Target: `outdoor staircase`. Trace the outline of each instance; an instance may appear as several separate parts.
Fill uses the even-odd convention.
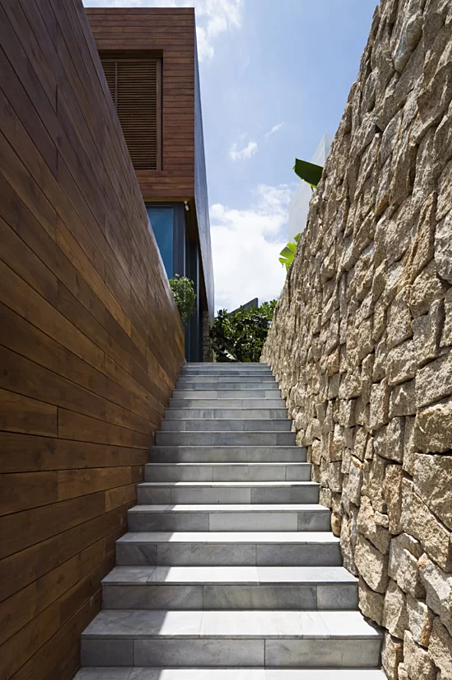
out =
[[[311,480],[305,449],[297,447],[280,393],[269,368],[263,364],[191,364],[184,367],[146,468],[145,482],[138,486],[138,505],[129,511],[129,532],[117,541],[117,566],[103,581],[103,609],[82,635],[82,668],[76,680],[385,680],[380,670],[381,632],[365,621],[357,609],[357,581],[342,565],[339,541],[330,531],[330,511],[318,504],[319,486]]]

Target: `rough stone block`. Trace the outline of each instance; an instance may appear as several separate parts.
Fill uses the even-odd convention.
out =
[[[411,339],[405,342],[389,351],[384,363],[384,369],[387,373],[388,385],[394,385],[404,383],[416,377],[418,366],[416,356],[414,343]]]
[[[437,272],[440,277],[452,284],[452,209],[445,218],[437,225],[435,235],[435,259],[437,267]]]
[[[420,575],[426,590],[426,600],[427,604],[435,613],[439,615],[442,623],[452,636],[452,574],[447,574],[443,571],[424,554],[419,561]]]
[[[404,531],[418,539],[422,544],[432,560],[433,560],[445,571],[452,571],[452,549],[450,537],[450,533],[445,528],[430,511],[426,505],[413,489],[413,483],[407,480],[403,480],[402,507],[402,516],[401,521]]]
[[[413,317],[419,316],[428,312],[431,304],[436,300],[443,299],[449,286],[437,276],[437,270],[436,261],[432,260],[422,271],[416,278],[413,283],[409,288],[408,296],[407,300]]]
[[[396,417],[389,421],[388,425],[379,429],[374,436],[374,449],[377,454],[387,459],[402,463],[403,459],[404,427],[404,418]]]
[[[385,672],[390,680],[398,680],[398,668],[403,659],[403,644],[401,640],[393,637],[387,632],[385,636],[382,653],[382,664]]]
[[[370,420],[369,425],[372,430],[376,430],[380,427],[388,422],[389,402],[389,397],[390,391],[386,380],[383,380],[379,383],[373,384],[371,388],[370,403]]]
[[[429,313],[415,318],[412,323],[413,333],[413,338],[417,361],[420,366],[436,358],[439,353],[439,346],[442,333],[444,314],[444,305],[442,300],[437,300],[432,303]]]
[[[342,481],[341,462],[339,461],[328,463],[328,468],[327,472],[328,478],[328,485],[330,489],[334,492],[339,493],[342,491]]]
[[[429,647],[429,653],[435,664],[441,671],[441,680],[452,680],[452,637],[448,634],[447,630],[442,624],[439,618],[436,618],[433,623],[433,627]]]
[[[388,530],[376,524],[374,511],[370,499],[366,496],[362,496],[358,516],[358,530],[382,553],[388,553],[391,538]]]
[[[396,296],[394,300],[389,307],[388,312],[387,339],[387,344],[388,348],[392,348],[400,344],[411,337],[413,332],[411,325],[412,320],[409,306],[407,305],[408,289],[406,286]]]
[[[423,598],[425,595],[425,590],[420,577],[418,566],[418,560],[405,546],[407,542],[407,534],[403,534],[392,539],[390,547],[388,571],[389,575],[405,593],[409,593],[417,598]]]
[[[344,566],[352,573],[356,575],[358,573],[354,557],[354,553],[357,534],[356,524],[357,510],[351,511],[351,515],[344,515],[341,526],[340,542]]]
[[[363,487],[363,492],[371,499],[373,507],[380,512],[385,513],[387,512],[387,506],[385,496],[383,492],[384,479],[385,475],[385,470],[388,463],[378,455],[375,455],[370,465],[369,473],[366,476],[366,480],[365,487]]]
[[[384,596],[368,587],[363,578],[359,578],[359,607],[364,616],[368,617],[379,625],[382,625],[383,621]]]
[[[434,456],[425,454],[416,454],[414,458],[414,477],[415,487],[417,492],[421,498],[425,499],[427,505],[444,523],[448,528],[452,530],[452,457],[439,455]]]
[[[401,465],[388,465],[385,472],[383,491],[386,502],[387,512],[389,519],[389,532],[394,535],[402,532],[402,523],[401,519],[402,515],[403,471]]]
[[[362,484],[363,474],[363,464],[352,455],[351,460],[348,482],[346,488],[344,491],[344,496],[355,505],[359,507],[360,501]]]
[[[435,401],[439,400],[452,394],[452,352],[450,352],[428,364],[419,371],[416,382],[416,397],[418,408],[428,405]]]
[[[405,420],[404,445],[403,461],[402,466],[404,471],[412,475],[414,471],[414,457],[416,450],[414,441],[415,419],[414,417],[407,417]]]
[[[441,347],[446,347],[452,345],[452,287],[447,292],[445,296],[444,303],[444,324],[443,331],[441,339]]]
[[[410,632],[406,630],[404,634],[404,664],[411,678],[418,678],[424,680],[436,680],[436,669],[427,651],[418,645],[414,640]]]
[[[402,72],[416,46],[417,46],[422,34],[423,21],[422,12],[419,11],[413,14],[406,13],[406,19],[394,52],[393,57],[394,66],[397,71]]]
[[[421,601],[409,594],[407,594],[407,606],[409,625],[410,631],[415,641],[422,646],[427,647],[428,645],[432,628],[434,616],[432,612],[425,603]]]
[[[415,379],[396,386],[392,389],[390,397],[389,413],[389,417],[392,418],[399,416],[415,415],[417,410],[416,406]]]
[[[419,451],[427,453],[432,452],[442,453],[452,450],[452,396],[442,401],[426,408],[420,410],[416,418],[414,433],[414,444]]]
[[[388,586],[385,593],[383,617],[383,625],[394,637],[403,638],[404,632],[408,626],[408,617],[406,601],[406,597],[404,593],[393,580],[389,580]]]
[[[386,590],[388,582],[388,556],[381,553],[368,541],[362,535],[358,535],[355,550],[355,564],[360,574],[371,589],[383,594]]]

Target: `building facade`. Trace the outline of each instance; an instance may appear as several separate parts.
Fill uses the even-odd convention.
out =
[[[312,193],[311,187],[305,182],[300,180],[298,185],[292,196],[289,207],[289,237],[292,241],[296,235],[304,231],[307,221],[309,209],[309,204],[311,199]],[[331,147],[333,139],[333,135],[329,134],[325,134],[321,140],[310,162],[323,167]]]
[[[186,358],[190,361],[202,361],[207,354],[205,345],[208,335],[203,328],[214,315],[214,293],[208,203],[194,8],[94,8],[86,10],[110,91],[123,130],[151,225],[169,279],[177,274],[192,279],[197,293],[197,310],[186,328]]]

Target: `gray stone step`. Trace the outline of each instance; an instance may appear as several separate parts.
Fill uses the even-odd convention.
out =
[[[378,668],[382,635],[356,612],[340,611],[231,611],[105,610],[100,612],[82,634],[81,663],[88,666],[116,666],[120,664],[131,666],[158,667],[216,666],[227,667],[318,667],[320,659],[323,667],[346,668]]]
[[[225,383],[224,379],[219,378],[218,380],[214,382],[205,381],[187,382],[184,380],[179,380],[176,385],[176,390],[214,390],[219,391],[252,390],[256,389],[263,390],[279,390],[279,388],[275,381],[260,381],[244,382],[245,378],[238,381],[236,378],[234,381]]]
[[[318,503],[319,491],[319,485],[315,482],[304,482],[147,482],[137,485],[137,499],[139,504],[231,504],[255,504]]]
[[[267,431],[263,432],[253,431],[242,432],[236,431],[190,432],[170,432],[160,431],[156,433],[156,444],[161,445],[202,445],[217,446],[228,445],[232,446],[237,445],[280,445],[291,446],[295,445],[295,432],[283,432]]]
[[[221,409],[179,409],[170,407],[165,410],[165,421],[170,420],[188,420],[207,419],[226,420],[239,418],[243,419],[258,420],[264,419],[273,420],[287,420],[287,413],[285,408],[277,409],[265,409],[251,408],[246,410],[241,408]]]
[[[235,376],[226,376],[210,375],[202,376],[192,375],[194,376],[181,375],[178,379],[177,384],[195,384],[201,382],[212,384],[226,385],[237,382],[238,378]],[[264,375],[258,376],[242,376],[240,379],[240,384],[253,384],[251,383],[277,385],[275,378],[271,375]]]
[[[80,670],[73,680],[387,680],[386,675],[381,670],[363,669],[290,669],[241,668],[144,668],[120,667],[110,668],[88,667]]]
[[[291,446],[180,446],[157,446],[152,447],[150,459],[154,462],[227,462],[231,463],[242,462],[305,462],[307,457],[305,447]]]
[[[181,375],[185,375],[189,373],[195,373],[199,371],[206,373],[220,373],[220,374],[249,372],[250,373],[269,373],[273,375],[270,368],[267,364],[237,363],[216,363],[210,364],[204,363],[206,364],[200,364],[196,366],[192,364],[186,364],[182,369],[180,373]]]
[[[257,369],[259,368],[239,369],[216,369],[200,369],[184,370],[181,372],[179,377],[206,376],[227,377],[234,377],[238,378],[245,377],[252,377],[256,378],[261,377],[274,377],[269,368]]]
[[[223,420],[203,418],[203,420],[197,419],[192,420],[184,419],[180,420],[164,419],[161,424],[161,431],[227,431],[231,432],[244,431],[291,431],[291,421],[284,419],[250,419],[240,418],[238,413],[236,419],[221,419]]]
[[[117,565],[128,566],[156,565],[161,566],[283,566],[341,566],[341,557],[339,539],[329,532],[214,532],[128,532],[116,542]]]
[[[200,398],[170,398],[170,408],[181,409],[219,409],[217,408],[233,409],[242,408],[246,410],[253,408],[262,409],[285,409],[285,401],[281,398],[268,399],[256,398],[239,398],[235,399],[227,398],[208,399]]]
[[[238,463],[234,464],[228,463],[150,463],[145,466],[145,482],[214,481],[220,482],[231,481],[241,482],[250,481],[310,481],[311,467],[310,463],[297,462],[295,463]]]
[[[357,579],[342,567],[164,567],[117,567],[102,580],[104,609],[227,610],[349,610],[357,608]]]
[[[316,504],[227,504],[223,505],[215,504],[199,505],[191,504],[161,505],[137,505],[128,510],[128,527],[131,532],[148,531],[270,531],[330,531],[330,513],[328,509]]]
[[[182,398],[191,399],[189,398],[210,399],[214,400],[218,398],[223,399],[243,399],[247,398],[258,399],[278,399],[281,395],[280,390],[276,387],[269,389],[260,387],[258,388],[217,389],[195,390],[187,388],[181,389],[175,389],[173,392],[173,398],[176,400]]]

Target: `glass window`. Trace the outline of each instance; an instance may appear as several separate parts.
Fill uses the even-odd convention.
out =
[[[173,253],[174,235],[174,207],[151,207],[147,206],[147,212],[164,264],[168,278],[172,278],[174,273]]]

